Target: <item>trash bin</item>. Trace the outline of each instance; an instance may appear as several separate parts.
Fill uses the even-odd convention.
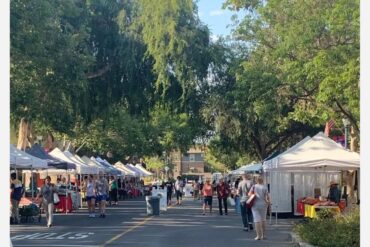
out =
[[[146,196],[147,210],[147,215],[159,215],[160,211],[160,199],[158,197],[154,196]]]

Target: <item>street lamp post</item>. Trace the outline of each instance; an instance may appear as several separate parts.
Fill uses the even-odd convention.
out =
[[[348,146],[347,143],[348,128],[350,124],[350,122],[347,118],[343,118],[342,121],[345,128],[345,148],[346,150]]]

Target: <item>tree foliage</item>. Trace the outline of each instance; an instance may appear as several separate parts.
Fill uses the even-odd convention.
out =
[[[210,162],[234,168],[244,162],[259,161],[276,150],[283,150],[305,136],[314,134],[331,118],[338,120],[347,117],[359,136],[359,1],[253,0],[227,0],[223,6],[236,11],[245,10],[245,16],[237,24],[232,40],[221,39],[210,43],[210,30],[199,20],[196,3],[191,0],[142,0],[134,1],[82,0],[66,1],[44,0],[37,1],[11,0],[11,72],[11,122],[15,125],[25,116],[39,133],[54,132],[55,136],[69,138],[83,153],[100,154],[110,151],[119,159],[129,156],[159,156],[174,149],[183,151],[196,142],[209,143]]]

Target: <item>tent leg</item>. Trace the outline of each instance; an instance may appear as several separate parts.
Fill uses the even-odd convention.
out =
[[[82,175],[80,172],[79,176],[80,174],[80,179],[79,177],[80,183],[79,182],[80,186],[80,190],[79,194],[80,200],[80,206],[81,210],[83,207],[82,192],[82,186],[81,188],[82,184]]]
[[[32,202],[34,199],[34,179],[33,172],[33,168],[31,165],[31,194]]]
[[[65,214],[68,214],[68,186],[66,186],[66,201],[65,199],[66,209]],[[68,178],[67,169],[66,171],[66,175]]]
[[[270,204],[270,210],[269,214],[270,212],[269,219],[269,224],[272,225],[272,204]]]
[[[278,217],[278,211],[277,213],[278,208],[276,205],[275,209],[276,207],[275,215],[276,213],[275,225],[279,224],[277,223]]]

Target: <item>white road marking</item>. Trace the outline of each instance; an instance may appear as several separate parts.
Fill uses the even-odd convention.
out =
[[[86,238],[95,234],[92,232],[69,232],[58,235],[60,233],[37,233],[22,235],[17,235],[10,238],[14,241],[18,240],[22,240],[26,239],[31,240],[40,240],[44,239],[51,240],[58,240],[71,239],[78,240]]]

